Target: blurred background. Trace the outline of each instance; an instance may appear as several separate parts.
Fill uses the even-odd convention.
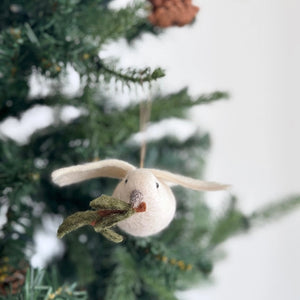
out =
[[[193,26],[168,29],[158,37],[147,33],[130,46],[123,40],[106,47],[104,55],[120,57],[120,65],[141,67],[148,66],[155,67],[159,66],[166,70],[167,76],[159,81],[159,87],[164,93],[173,92],[188,85],[192,96],[215,90],[227,90],[230,94],[230,99],[219,103],[192,108],[189,113],[192,125],[209,132],[213,141],[206,167],[205,178],[232,184],[232,192],[240,198],[240,207],[246,212],[250,212],[260,205],[291,194],[300,192],[299,177],[300,162],[299,158],[300,148],[299,134],[300,126],[300,91],[298,87],[300,68],[300,21],[299,16],[300,2],[295,0],[284,1],[276,0],[199,0],[194,3],[200,7],[200,11]],[[177,293],[178,297],[183,300],[194,300],[198,299],[213,300],[241,299],[246,300],[284,299],[295,300],[300,299],[300,233],[300,211],[296,211],[284,219],[253,231],[248,234],[232,238],[225,245],[227,257],[216,265],[212,275],[213,285],[195,286],[193,290]],[[52,121],[48,110],[35,112],[28,117],[27,125],[5,122],[1,125],[1,129],[18,139],[30,134],[33,125],[46,126]],[[206,194],[207,204],[217,209],[223,200],[224,194]],[[70,74],[70,93],[78,87],[78,79],[75,73]],[[129,1],[117,0],[110,3],[112,7],[118,8],[126,5]],[[118,90],[118,100],[126,102],[131,96]],[[33,82],[32,93],[41,93],[40,85]],[[70,109],[65,115],[76,117],[78,111]],[[47,244],[43,238],[41,244],[48,248]],[[55,241],[49,240],[50,245],[55,245]]]

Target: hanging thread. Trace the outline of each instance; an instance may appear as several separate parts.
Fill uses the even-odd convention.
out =
[[[151,113],[151,100],[150,91],[149,89],[149,94],[147,100],[140,103],[140,131],[142,139],[141,141],[140,156],[140,168],[144,168],[144,163],[146,152],[147,144],[145,132],[146,132],[147,125],[150,119]]]

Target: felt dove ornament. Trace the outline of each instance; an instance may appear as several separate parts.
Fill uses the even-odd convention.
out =
[[[169,184],[182,186],[190,189],[202,191],[215,191],[227,189],[228,185],[218,184],[220,183],[202,181],[158,169],[137,168],[130,164],[124,161],[113,159],[105,160],[72,166],[56,170],[52,174],[52,181],[60,186],[64,186],[84,181],[92,178],[105,177],[120,179],[121,180],[115,189],[112,196],[127,203],[134,209],[140,213],[131,214],[133,215],[115,224],[123,231],[131,235],[139,237],[147,237],[158,233],[167,227],[174,217],[176,208],[176,201]]]

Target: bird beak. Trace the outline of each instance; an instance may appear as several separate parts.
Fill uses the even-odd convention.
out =
[[[138,190],[133,190],[130,195],[130,202],[133,208],[137,208],[141,203],[143,199],[143,194]]]

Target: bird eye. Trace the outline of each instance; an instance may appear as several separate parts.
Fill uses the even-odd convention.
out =
[[[159,188],[159,183],[156,183],[156,187]]]
[[[128,181],[128,180],[127,178],[125,181],[125,185]]]

